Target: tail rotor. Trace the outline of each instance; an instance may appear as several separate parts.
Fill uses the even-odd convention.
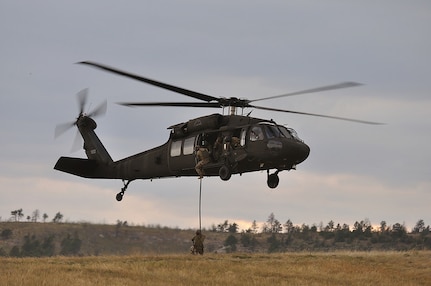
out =
[[[57,138],[66,132],[73,127],[78,125],[81,122],[85,122],[86,118],[93,118],[99,116],[101,116],[105,114],[107,110],[107,102],[106,100],[103,102],[93,110],[87,114],[84,112],[87,104],[88,98],[88,88],[86,88],[77,93],[77,101],[79,110],[79,114],[75,121],[58,124],[55,128],[55,132],[54,136]],[[72,153],[80,149],[80,144],[82,147],[82,138],[79,133],[79,129],[77,131],[72,148]]]

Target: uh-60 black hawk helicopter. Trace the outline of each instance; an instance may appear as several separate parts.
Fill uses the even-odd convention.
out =
[[[88,114],[84,113],[86,98],[86,91],[78,94],[80,113],[74,122],[58,125],[56,129],[56,136],[76,125],[84,141],[83,147],[88,159],[65,157],[60,157],[53,169],[87,178],[121,179],[124,185],[115,198],[120,202],[130,182],[137,179],[150,179],[167,177],[198,176],[195,167],[197,163],[196,153],[197,147],[203,146],[208,150],[210,161],[202,167],[206,176],[218,176],[225,181],[230,179],[231,175],[267,170],[267,185],[271,188],[276,188],[279,183],[279,171],[294,169],[309,156],[310,148],[298,136],[294,129],[280,125],[271,120],[255,118],[237,114],[238,109],[250,108],[323,117],[369,124],[381,124],[374,122],[318,114],[308,113],[254,105],[253,102],[295,95],[352,87],[360,84],[353,82],[346,82],[280,95],[251,100],[246,99],[215,97],[157,81],[94,62],[85,61],[79,63],[97,68],[191,97],[201,101],[191,102],[152,102],[118,103],[127,106],[203,107],[208,108],[229,108],[229,115],[213,114],[189,120],[169,127],[171,131],[168,141],[162,145],[117,161],[113,160],[94,131],[97,126],[95,121],[91,118],[106,111],[106,102]]]

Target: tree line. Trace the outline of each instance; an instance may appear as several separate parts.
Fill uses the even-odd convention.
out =
[[[44,213],[41,217],[40,212],[37,208],[31,214],[26,216],[26,220],[29,222],[37,222],[42,218],[42,222],[46,222],[49,216],[45,213]],[[10,221],[18,222],[22,221],[25,216],[21,207],[20,209],[14,210],[11,211],[11,216],[9,220]],[[59,212],[57,212],[52,220],[52,222],[58,223],[62,221],[64,215]]]
[[[369,219],[354,222],[352,229],[348,224],[344,223],[342,224],[336,223],[331,219],[325,226],[322,221],[318,224],[309,225],[304,223],[300,225],[295,225],[289,218],[285,223],[281,223],[277,218],[276,220],[274,213],[271,213],[268,217],[265,223],[263,223],[260,228],[255,219],[249,228],[241,232],[248,233],[287,233],[316,232],[334,232],[339,231],[360,233],[385,232],[408,233],[408,231],[404,224],[396,223],[392,225],[388,225],[385,221],[381,221],[378,228],[373,227]],[[213,224],[209,231],[220,232],[239,233],[239,225],[234,222],[230,224],[228,220],[225,221],[217,225]],[[411,233],[422,233],[426,234],[430,233],[430,226],[425,226],[425,223],[423,219],[419,219],[414,227],[412,228]]]
[[[347,224],[336,223],[331,220],[326,225],[322,223],[310,225],[304,224],[296,225],[289,219],[283,224],[271,213],[266,222],[260,226],[254,221],[248,229],[241,231],[238,239],[238,225],[227,220],[217,225],[212,226],[211,231],[218,232],[230,233],[223,244],[231,251],[235,251],[239,245],[249,251],[253,251],[259,248],[266,247],[268,252],[278,252],[291,251],[314,250],[320,251],[340,249],[353,250],[399,250],[422,249],[431,249],[431,239],[430,226],[427,227],[423,219],[419,219],[410,232],[408,232],[404,224],[396,223],[392,225],[388,225],[385,221],[381,221],[379,227],[373,227],[368,218],[354,223],[352,228]]]
[[[283,223],[271,213],[265,222],[258,224],[255,219],[248,228],[241,231],[237,223],[226,220],[208,229],[204,229],[205,232],[212,232],[219,233],[214,235],[228,251],[273,252],[304,251],[361,250],[419,250],[426,249],[431,250],[431,237],[430,228],[423,219],[419,219],[413,228],[409,232],[404,224],[398,223],[391,225],[382,220],[379,225],[373,225],[369,219],[358,220],[351,226],[345,223],[337,223],[331,220],[327,223],[311,224],[295,224],[289,219]],[[77,255],[81,248],[81,240],[76,233],[72,235],[56,234],[55,237],[47,234],[37,237],[30,233],[20,239],[20,243],[12,248],[8,247],[14,239],[13,230],[8,228],[6,223],[4,228],[0,230],[0,241],[7,242],[5,248],[0,250],[0,256],[11,256],[15,257],[30,256]],[[112,231],[114,239],[120,239],[120,233],[133,236],[131,231],[127,231],[129,225],[127,221],[118,220]],[[25,221],[22,209],[11,211],[11,217],[8,221]],[[40,222],[39,212],[34,211],[27,221],[32,222]],[[52,222],[62,222],[63,215],[59,212],[53,217]],[[148,228],[161,228],[161,226],[148,226]],[[47,221],[47,214],[42,221]],[[55,245],[55,254],[53,253]]]

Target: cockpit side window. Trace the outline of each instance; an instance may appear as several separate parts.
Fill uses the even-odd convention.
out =
[[[262,140],[264,139],[264,135],[261,127],[259,126],[253,126],[250,131],[250,141],[255,141]]]

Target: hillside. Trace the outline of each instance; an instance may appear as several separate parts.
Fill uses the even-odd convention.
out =
[[[86,223],[45,223],[23,222],[0,222],[0,256],[41,256],[64,255],[112,255],[189,253],[194,230],[186,230],[157,227],[129,226],[124,224],[110,225],[102,225]],[[207,238],[205,242],[206,252],[222,252],[227,251],[250,252],[281,252],[350,250],[355,251],[388,250],[416,250],[431,249],[431,234],[427,232],[416,233],[394,232],[358,232],[345,230],[335,231],[316,231],[304,229],[287,233],[235,233],[211,231],[203,231]]]

